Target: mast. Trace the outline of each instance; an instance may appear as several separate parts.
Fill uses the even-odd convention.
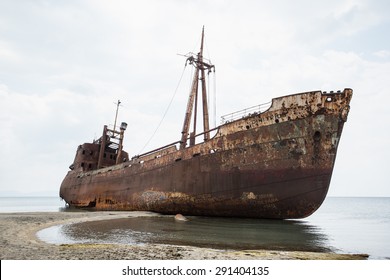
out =
[[[205,69],[203,61],[203,55],[204,35],[204,28],[203,26],[202,32],[201,51],[200,49],[199,61],[201,61],[201,65],[200,69],[201,73],[202,93],[203,109],[203,125],[205,134],[204,135],[204,141],[210,140],[209,139],[209,117],[207,99],[206,83],[205,78]]]
[[[118,131],[116,128],[119,107],[122,101],[118,100],[117,103],[113,104],[117,105],[116,110],[114,125],[113,129],[109,129],[107,125],[104,126],[102,135],[98,142],[100,144],[97,168],[98,169],[105,167],[105,160],[104,160],[106,149],[109,148],[115,151],[116,155],[116,164],[123,162],[122,153],[123,145],[124,133],[127,127],[127,123],[123,122],[121,124]]]
[[[202,95],[203,121],[204,142],[205,141],[209,140],[209,116],[207,100],[207,94],[205,76],[205,70],[208,70],[210,72],[215,68],[214,65],[206,63],[203,59],[204,37],[204,26],[202,32],[200,52],[198,53],[196,57],[193,55],[188,56],[187,61],[196,68],[195,71],[191,89],[187,105],[187,108],[183,125],[181,142],[180,149],[186,148],[192,113],[194,108],[193,131],[190,136],[190,144],[191,146],[195,144],[195,139],[197,122],[197,110],[198,88],[199,80],[201,81]],[[198,78],[200,73],[200,79]]]
[[[200,72],[196,71],[195,72],[192,84],[192,88],[189,97],[187,105],[187,109],[186,111],[185,118],[182,131],[182,135],[180,147],[181,149],[185,148],[187,140],[190,124],[192,112],[194,104],[195,95],[197,95],[198,85],[199,73]]]
[[[116,104],[115,102],[114,104],[117,105],[115,118],[113,130],[114,130],[115,132],[117,119],[119,107],[121,103],[121,102],[119,99]]]

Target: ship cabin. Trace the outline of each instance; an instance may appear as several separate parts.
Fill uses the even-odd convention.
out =
[[[123,121],[118,132],[116,129],[110,129],[104,125],[103,134],[98,140],[95,140],[91,143],[85,143],[78,146],[75,158],[73,164],[69,167],[71,170],[88,171],[96,170],[102,168],[111,166],[130,160],[127,152],[123,151],[123,138],[127,125]]]

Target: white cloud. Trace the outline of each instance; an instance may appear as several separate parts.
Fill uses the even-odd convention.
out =
[[[374,56],[376,56],[380,58],[389,58],[390,56],[390,50],[381,50],[376,52],[375,51]]]
[[[0,61],[5,62],[20,62],[21,60],[20,56],[17,52],[16,50],[15,50],[6,43],[0,41]]]

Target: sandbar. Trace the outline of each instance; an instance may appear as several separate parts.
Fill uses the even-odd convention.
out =
[[[37,231],[56,225],[90,221],[135,217],[152,216],[157,214],[146,212],[129,212],[109,211],[99,212],[77,211],[65,211],[63,212],[42,212],[20,213],[0,213],[0,260],[7,260],[360,260],[369,258],[367,254],[346,254],[311,252],[262,250],[226,250],[162,244],[152,244],[140,245],[128,244],[51,244],[38,239]]]

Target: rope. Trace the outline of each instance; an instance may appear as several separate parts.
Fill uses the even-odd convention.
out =
[[[155,130],[149,139],[140,151],[139,154],[141,154],[153,138],[161,125],[172,103],[174,98],[176,95],[180,84],[182,79],[187,65],[185,65],[178,83],[173,95],[162,117],[162,118],[157,126]]]
[[[210,71],[207,75],[207,81],[208,91],[207,89],[208,94],[207,99],[208,97],[208,103],[210,114],[212,117],[212,119],[211,119],[214,129],[216,126],[216,97],[215,78],[215,69],[212,74],[214,74],[212,78],[213,82],[213,91],[210,91],[210,86],[211,82],[210,75]]]
[[[214,107],[213,109],[214,117],[213,115],[214,119],[214,127],[216,127],[216,111],[217,105],[216,107],[217,100],[217,96],[216,98],[217,93],[216,88],[216,72],[214,67],[214,74],[213,79],[214,77],[214,84],[213,82],[214,90],[213,88],[214,94],[213,96],[214,100],[214,105],[213,103]]]

